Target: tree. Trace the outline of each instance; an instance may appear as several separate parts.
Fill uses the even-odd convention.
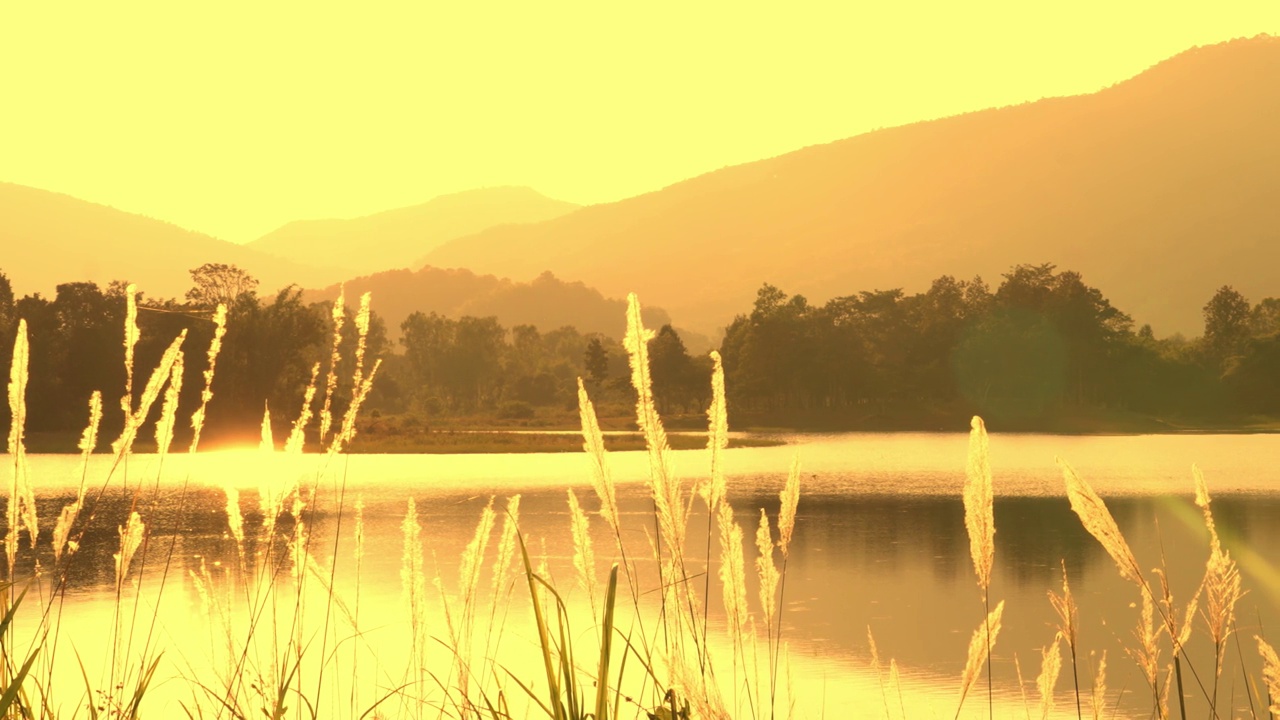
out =
[[[689,388],[692,372],[692,361],[680,337],[670,324],[662,325],[655,338],[649,342],[649,361],[654,395],[659,405],[660,412],[667,412],[672,404],[686,405],[690,398]]]
[[[1205,345],[1211,359],[1220,367],[1231,357],[1240,353],[1244,343],[1250,335],[1249,326],[1251,308],[1244,296],[1230,286],[1222,286],[1203,308],[1205,325],[1204,336]]]
[[[259,282],[243,270],[234,265],[218,263],[205,263],[198,268],[189,270],[194,286],[186,292],[186,299],[199,307],[212,308],[221,303],[229,307],[242,296],[256,297],[256,292]]]
[[[1258,303],[1250,313],[1249,324],[1250,331],[1253,336],[1259,338],[1274,335],[1280,332],[1280,298],[1266,298]],[[4,302],[0,298],[0,303]]]
[[[598,385],[603,383],[608,378],[609,360],[608,354],[599,338],[591,337],[584,354],[584,365],[588,378]]]

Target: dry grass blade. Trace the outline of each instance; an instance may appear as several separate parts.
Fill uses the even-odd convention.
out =
[[[1063,472],[1068,496],[1072,510],[1076,513],[1085,528],[1102,546],[1116,564],[1121,576],[1140,586],[1146,594],[1146,585],[1137,561],[1106,505],[1089,484],[1084,480],[1063,460],[1057,459],[1058,463]]]
[[[989,651],[994,648],[1001,626],[1001,620],[1004,603],[1003,599],[975,631],[972,636],[968,651],[968,656],[961,680],[960,696],[956,716],[958,718],[963,707],[966,697],[979,676],[988,656]]]
[[[970,542],[970,551],[979,585],[984,592],[988,590],[993,566],[994,548],[993,490],[988,453],[988,437],[982,419],[976,416],[971,420],[971,430],[963,497],[965,512],[965,524]]]

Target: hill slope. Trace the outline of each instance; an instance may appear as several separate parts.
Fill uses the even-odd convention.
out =
[[[546,273],[527,283],[518,283],[488,275],[480,276],[465,270],[444,270],[428,267],[417,271],[391,270],[346,281],[345,290],[349,303],[365,291],[373,292],[372,307],[386,321],[388,333],[392,338],[400,336],[400,325],[412,312],[435,313],[453,318],[469,315],[478,317],[495,316],[504,327],[530,323],[544,333],[570,324],[584,334],[594,332],[619,339],[625,334],[625,301],[607,298],[580,282],[564,282]],[[306,291],[302,297],[305,302],[332,302],[338,293],[338,285]],[[647,326],[658,327],[670,321],[665,311],[649,306],[642,311]]]
[[[300,263],[339,265],[359,274],[367,274],[389,269],[413,266],[417,258],[445,242],[499,225],[540,222],[558,217],[577,209],[577,205],[548,198],[529,188],[517,187],[498,187],[440,196],[422,204],[387,211],[359,218],[297,221],[288,224],[248,244],[251,248]]]
[[[303,266],[157,220],[43,190],[0,182],[0,271],[7,273],[18,295],[38,291],[50,296],[59,282],[92,281],[104,285],[113,280],[133,281],[150,297],[182,297],[191,285],[188,270],[209,262],[236,264],[261,281],[260,292],[266,294],[291,283],[324,284],[341,275],[335,271]]]
[[[581,210],[532,226],[495,228],[445,244],[421,258],[421,262],[527,280],[546,270],[587,283],[614,297],[635,290],[644,302],[663,305],[679,323],[709,332],[749,308],[763,281],[818,302],[868,289],[898,287],[917,292],[942,273],[966,277],[981,273],[994,287],[1012,264],[1050,262],[1078,271],[1139,323],[1151,322],[1158,333],[1201,332],[1201,308],[1218,286],[1230,283],[1253,300],[1280,293],[1280,139],[1274,123],[1280,115],[1280,39],[1261,37],[1190,50],[1122,83],[1090,95],[1045,100],[879,131],[704,175],[643,196]]]

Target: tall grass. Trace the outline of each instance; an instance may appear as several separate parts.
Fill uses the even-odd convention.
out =
[[[208,637],[195,649],[161,645],[161,610],[188,491],[182,477],[170,543],[151,542],[166,521],[156,511],[170,446],[177,431],[186,335],[177,335],[136,395],[133,349],[139,339],[132,288],[123,332],[126,355],[124,422],[105,475],[92,483],[89,470],[104,412],[100,392],[90,396],[76,493],[42,537],[23,442],[29,355],[26,323],[19,324],[8,384],[10,478],[5,533],[6,581],[0,585],[0,717],[130,718],[179,711],[192,718],[440,717],[497,719],[544,715],[553,720],[635,718],[790,718],[798,712],[783,614],[800,498],[800,460],[794,457],[774,508],[754,508],[753,548],[732,503],[725,461],[728,418],[722,359],[714,352],[705,475],[689,486],[683,480],[654,402],[647,346],[654,333],[642,324],[637,297],[628,297],[626,347],[648,461],[645,489],[649,509],[638,523],[619,509],[618,492],[591,399],[579,380],[579,410],[590,499],[566,492],[564,539],[572,549],[573,578],[555,578],[530,549],[547,543],[520,530],[520,496],[487,500],[452,577],[443,573],[417,499],[408,496],[400,525],[402,606],[397,650],[377,633],[389,619],[362,615],[365,503],[356,496],[350,546],[343,545],[342,523],[347,516],[345,450],[356,436],[356,417],[380,366],[365,367],[370,299],[365,293],[352,323],[356,338],[348,408],[342,418],[332,417],[345,309],[341,294],[332,310],[334,339],[326,372],[316,363],[287,437],[278,448],[265,407],[260,457],[265,468],[255,498],[242,498],[236,478],[225,482],[226,563],[200,562],[186,571]],[[1069,506],[1139,594],[1140,608],[1129,651],[1149,686],[1152,717],[1186,716],[1185,694],[1201,694],[1212,718],[1219,717],[1220,687],[1242,593],[1240,571],[1218,537],[1206,480],[1193,468],[1195,498],[1209,535],[1208,559],[1199,588],[1182,606],[1175,604],[1165,569],[1146,573],[1102,499],[1068,464],[1060,462]],[[989,440],[983,420],[973,418],[962,496],[972,564],[983,604],[961,674],[956,718],[985,672],[988,716],[994,715],[993,652],[1005,618],[1005,600],[992,601],[996,524]],[[127,510],[114,529],[117,543],[109,569],[114,609],[102,656],[84,655],[61,626],[70,570],[83,562],[83,535],[103,518],[107,494],[117,492]],[[1076,717],[1105,718],[1123,691],[1108,691],[1106,652],[1093,668],[1082,668],[1077,606],[1063,563],[1062,594],[1047,593],[1058,620],[1035,681],[1038,717],[1051,717],[1066,644]],[[1246,680],[1254,719],[1280,712],[1280,662],[1264,637],[1255,638],[1263,672]],[[890,657],[887,676],[868,628],[873,668],[881,688],[880,707],[857,708],[856,717],[907,717],[900,666]],[[198,405],[191,413],[191,457],[197,453],[227,318],[221,306],[211,319],[215,327]],[[128,466],[134,442],[158,402],[156,475],[139,478]],[[23,531],[33,551],[48,536],[52,567],[18,573]],[[1186,649],[1193,627],[1203,628],[1213,657],[1193,659]],[[353,558],[354,579],[338,578],[339,557]],[[335,519],[332,539],[318,535],[322,513]],[[690,536],[693,519],[706,519],[706,537]],[[79,684],[64,681],[68,664],[78,670]]]

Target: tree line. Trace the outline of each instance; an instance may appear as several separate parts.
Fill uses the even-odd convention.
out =
[[[1078,408],[1117,409],[1168,417],[1209,418],[1249,414],[1280,415],[1280,300],[1268,297],[1254,304],[1228,286],[1206,301],[1203,336],[1156,338],[1149,326],[1138,327],[1077,273],[1044,264],[1014,266],[994,291],[980,278],[939,277],[926,291],[909,296],[900,289],[865,291],[816,304],[765,283],[751,308],[728,324],[721,346],[732,410],[758,419],[901,413],[942,406],[999,419],[1026,420]],[[371,412],[530,418],[539,407],[575,408],[579,376],[599,402],[634,403],[625,351],[616,339],[567,327],[544,332],[529,324],[505,328],[493,317],[446,317],[415,312],[403,322],[395,344],[374,311],[367,354],[385,361],[365,407]],[[138,298],[142,339],[136,350],[138,372],[146,374],[178,331],[188,330],[184,404],[195,406],[216,304],[227,304],[228,320],[206,427],[211,435],[254,433],[266,403],[284,421],[296,414],[315,362],[327,374],[333,333],[331,302],[304,304],[297,286],[260,297],[256,280],[234,266],[208,264],[192,271],[192,287],[183,300]],[[79,432],[90,392],[101,389],[107,407],[118,407],[124,384],[125,282],[61,284],[52,299],[35,294],[16,299],[7,278],[0,272],[0,360],[7,368],[19,317],[27,320],[31,345],[28,428],[34,432]],[[690,356],[676,330],[664,324],[649,347],[655,395],[663,413],[701,413],[709,400],[710,358]],[[342,339],[339,377],[350,377],[355,338],[349,330]],[[348,402],[351,389],[342,383],[334,404],[340,413]],[[107,415],[104,431],[118,430],[121,419]],[[355,302],[347,302],[346,328],[350,328]],[[8,409],[0,407],[0,428],[7,427]]]

